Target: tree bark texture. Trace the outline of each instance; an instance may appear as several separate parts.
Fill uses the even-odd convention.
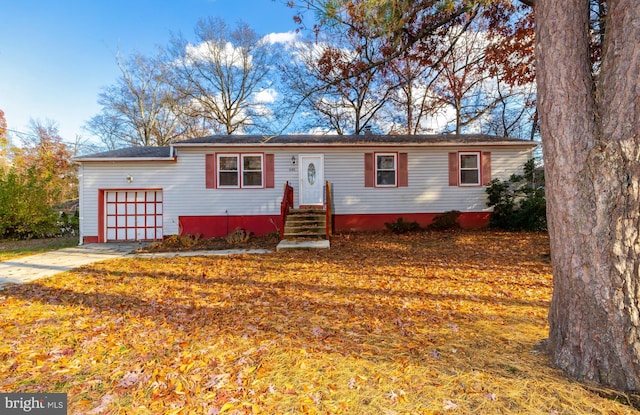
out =
[[[609,0],[603,60],[596,79],[592,79],[589,52],[589,0],[536,0],[536,45],[539,113],[544,152],[548,217],[554,280],[554,289],[549,315],[550,330],[549,337],[552,362],[572,377],[582,381],[592,381],[621,390],[640,391],[640,80],[640,10],[636,0]]]

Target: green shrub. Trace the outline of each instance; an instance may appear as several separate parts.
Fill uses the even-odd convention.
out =
[[[492,227],[507,230],[519,230],[538,231],[547,229],[546,212],[546,202],[542,177],[536,177],[537,172],[533,159],[524,164],[524,175],[512,175],[506,182],[496,179],[492,180],[486,190],[488,197],[488,206],[493,207],[493,211],[488,224]]]
[[[0,170],[0,239],[26,239],[59,236],[61,232],[59,220],[60,215],[55,211],[49,203],[49,198],[42,179],[38,177],[37,173],[34,168],[30,168],[24,173],[20,174],[11,168],[6,172]]]
[[[406,221],[401,217],[394,222],[385,222],[385,226],[394,233],[399,234],[420,230],[420,225],[416,222],[410,222]]]

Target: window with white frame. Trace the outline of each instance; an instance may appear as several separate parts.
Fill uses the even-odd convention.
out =
[[[459,181],[460,185],[480,185],[480,152],[459,152]]]
[[[396,187],[397,171],[397,154],[393,153],[388,153],[386,154],[376,154],[375,161],[376,186],[383,187]]]
[[[239,155],[224,154],[224,155],[218,154],[218,187],[224,187],[235,188],[239,187]]]
[[[248,154],[246,155],[242,155],[242,187],[263,187],[263,159],[262,154]]]
[[[223,188],[260,188],[264,186],[263,179],[263,154],[217,154],[217,163],[218,187]]]

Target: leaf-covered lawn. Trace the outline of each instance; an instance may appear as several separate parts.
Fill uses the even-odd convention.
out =
[[[0,390],[4,392],[68,392],[71,414],[322,414],[331,413],[354,414],[520,413],[565,414],[582,413],[613,414],[637,413],[629,407],[604,398],[567,379],[546,365],[546,359],[534,346],[546,336],[551,283],[547,236],[540,234],[514,234],[486,232],[421,233],[403,236],[359,234],[334,237],[330,251],[293,251],[251,256],[111,260],[24,286],[11,286],[0,292]]]

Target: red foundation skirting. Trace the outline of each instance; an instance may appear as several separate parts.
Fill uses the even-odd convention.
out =
[[[276,232],[281,228],[281,220],[279,215],[261,215],[257,216],[179,216],[179,233],[182,235],[199,235],[203,238],[221,237],[225,237],[235,229],[239,227],[258,236]]]
[[[204,238],[219,237],[224,237],[238,227],[257,235],[265,235],[278,231],[281,227],[280,217],[276,215],[261,215],[255,216],[179,216],[179,227],[181,235],[199,235]],[[418,223],[423,228],[428,226],[439,213],[409,213],[407,214],[368,214],[334,215],[333,220],[333,227],[335,232],[354,231],[367,231],[386,230],[385,222],[394,222],[401,218],[406,221]],[[487,227],[490,212],[471,212],[469,213],[461,213],[458,220],[462,228],[469,229]]]
[[[441,214],[435,213],[407,213],[405,214],[368,214],[346,215],[334,215],[333,221],[335,232],[348,231],[368,231],[387,230],[385,223],[394,222],[401,218],[405,221],[410,222],[417,222],[420,226],[424,228],[431,224],[434,218]],[[459,214],[458,221],[461,227],[467,229],[481,228],[488,225],[490,214],[489,212],[468,212]]]

